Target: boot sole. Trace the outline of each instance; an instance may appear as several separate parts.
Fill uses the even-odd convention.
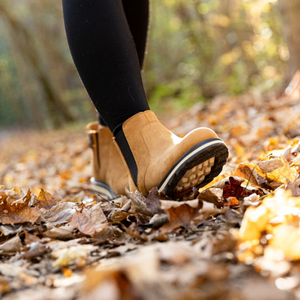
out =
[[[184,196],[191,192],[194,187],[198,189],[204,186],[213,180],[218,175],[221,173],[222,169],[225,164],[229,154],[228,149],[224,142],[220,139],[208,139],[197,144],[188,151],[177,161],[164,178],[158,187],[158,192],[164,192],[165,194],[174,198],[179,198]]]
[[[93,177],[92,177],[90,181],[91,181],[93,187],[93,191],[94,190],[98,192],[103,196],[107,197],[108,199],[109,200],[117,198],[117,196],[114,192],[110,186],[102,182],[98,181]]]

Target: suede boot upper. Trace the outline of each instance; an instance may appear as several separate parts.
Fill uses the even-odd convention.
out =
[[[183,138],[180,138],[169,131],[160,123],[154,113],[149,110],[135,115],[124,122],[120,136],[115,137],[121,152],[130,152],[132,157],[129,167],[131,175],[131,179],[129,185],[131,190],[138,190],[146,195],[152,187],[158,186],[164,177],[180,157],[197,144],[205,140],[210,139],[217,138],[217,135],[211,130],[207,128],[199,128],[194,130]],[[132,158],[136,165],[136,172],[132,164]],[[128,165],[128,155],[124,154]]]
[[[125,187],[128,186],[128,174],[127,169],[124,164],[123,160],[115,146],[113,142],[113,136],[111,132],[108,127],[102,126],[97,123],[99,122],[90,123],[86,126],[86,130],[90,136],[91,141],[92,155],[92,170],[93,176],[96,180],[104,183],[110,186],[116,194],[125,194]]]

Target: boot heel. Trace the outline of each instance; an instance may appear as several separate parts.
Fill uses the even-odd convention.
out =
[[[87,123],[86,130],[89,140],[89,146],[91,149],[91,157],[92,175],[91,182],[94,190],[99,192],[102,195],[109,199],[113,199],[119,194],[125,194],[125,188],[128,184],[128,176],[126,168],[123,163],[122,158],[115,147],[112,138],[114,137],[108,127],[102,126],[97,122]]]
[[[164,191],[167,195],[171,195],[178,198],[188,194],[194,187],[199,188],[204,186],[208,183],[222,171],[223,166],[226,162],[228,155],[228,148],[222,140],[218,139],[208,139],[196,145],[187,152],[177,161],[164,178],[158,187],[159,193]]]

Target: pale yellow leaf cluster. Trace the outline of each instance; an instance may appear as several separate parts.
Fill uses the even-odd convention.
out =
[[[280,189],[273,195],[269,196],[263,200],[262,204],[258,207],[250,207],[246,212],[237,236],[239,240],[239,257],[243,262],[250,256],[255,257],[256,255],[263,254],[269,259],[276,260],[286,259],[291,260],[300,260],[300,197],[292,197],[290,192]]]

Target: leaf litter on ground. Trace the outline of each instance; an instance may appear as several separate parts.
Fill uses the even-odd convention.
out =
[[[190,111],[173,118],[165,119],[165,125],[180,135],[198,126],[207,126],[215,130],[229,145],[231,156],[222,173],[207,186],[182,199],[171,199],[153,189],[146,198],[137,191],[109,201],[93,190],[89,182],[90,171],[88,143],[83,132],[24,132],[21,136],[15,133],[0,143],[1,148],[0,159],[0,221],[0,294],[5,300],[48,299],[164,299],[298,299],[300,294],[300,271],[298,262],[300,258],[300,180],[299,176],[300,160],[300,107],[292,97],[262,99],[256,96],[247,95],[234,97],[217,97],[208,104],[195,105]]]

